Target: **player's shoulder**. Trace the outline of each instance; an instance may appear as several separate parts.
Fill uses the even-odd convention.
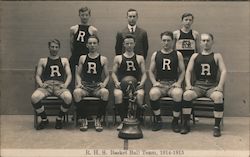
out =
[[[192,30],[192,33],[194,37],[198,37],[199,36],[199,32],[195,30]]]
[[[114,61],[117,61],[122,59],[122,55],[117,55],[114,57]]]
[[[97,33],[98,31],[99,30],[95,27],[91,25],[89,27],[89,32],[93,34],[92,35]]]
[[[78,23],[77,25],[74,25],[70,27],[70,30],[75,30],[79,28],[79,27]]]
[[[137,54],[136,55],[137,59],[140,61],[144,61],[144,56]]]
[[[180,35],[180,30],[177,30],[173,31],[174,40],[175,39],[177,39]]]
[[[108,60],[106,56],[100,55],[101,60],[107,61]]]
[[[222,57],[221,53],[217,52],[214,52],[214,57],[218,57],[216,58]]]
[[[39,63],[46,63],[48,58],[40,58],[39,61]]]
[[[65,57],[61,57],[61,61],[64,62],[68,62],[68,58]]]

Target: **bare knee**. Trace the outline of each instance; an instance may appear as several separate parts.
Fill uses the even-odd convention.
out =
[[[45,96],[42,92],[38,91],[36,91],[32,94],[31,98],[31,102],[34,104],[38,102],[44,98]]]
[[[217,91],[216,91],[212,93],[210,97],[214,102],[215,103],[223,103],[223,94],[221,92]]]
[[[192,100],[196,97],[197,97],[196,93],[195,92],[191,90],[188,90],[184,92],[183,95],[183,100],[187,101],[191,101]]]
[[[173,96],[174,101],[179,102],[182,100],[183,90],[180,88],[177,88],[173,89],[173,90],[171,94],[172,98]]]
[[[70,104],[72,101],[72,96],[70,92],[68,91],[66,91],[62,93],[61,96],[61,97],[66,104]]]
[[[156,101],[157,100],[161,97],[161,93],[160,93],[159,89],[155,88],[154,86],[153,89],[152,87],[149,93],[150,99],[151,100]]]
[[[122,91],[119,89],[115,89],[114,91],[115,103],[117,104],[122,103],[122,99],[123,95]]]
[[[80,102],[81,101],[82,93],[82,89],[78,88],[76,88],[73,93],[74,98],[75,102]]]
[[[102,88],[100,92],[102,100],[107,101],[109,96],[109,92],[106,88]]]

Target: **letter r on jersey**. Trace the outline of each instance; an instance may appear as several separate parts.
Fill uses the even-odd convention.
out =
[[[171,61],[170,59],[163,59],[163,65],[162,69],[165,70],[166,70],[166,66],[167,68],[167,70],[171,70],[171,69],[170,65]]]
[[[50,75],[51,77],[53,77],[57,75],[57,76],[61,76],[60,72],[59,72],[59,66],[58,65],[53,65],[49,67],[51,68],[51,74]],[[55,75],[55,74],[57,74]]]
[[[127,65],[127,71],[135,71],[136,69],[134,65],[134,62],[132,61],[126,61]]]
[[[79,31],[79,33],[77,37],[77,41],[80,41],[81,39],[81,42],[85,42],[84,41],[85,32],[83,31]]]
[[[96,65],[96,63],[94,62],[88,62],[88,69],[87,73],[91,73],[91,72],[92,70],[93,72],[92,71],[93,74],[97,74]]]
[[[208,64],[201,64],[202,70],[201,75],[207,75],[207,76],[211,75],[210,69],[210,65]],[[206,71],[207,74],[205,74]]]

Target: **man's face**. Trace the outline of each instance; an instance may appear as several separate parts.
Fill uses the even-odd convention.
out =
[[[98,47],[98,40],[95,38],[89,38],[87,44],[88,45],[86,45],[89,50],[90,53],[95,52],[97,51]]]
[[[167,50],[172,49],[173,45],[173,40],[170,36],[166,35],[163,35],[162,38],[162,42],[161,40],[162,46],[163,48]]]
[[[201,34],[201,44],[200,42],[201,47],[205,50],[211,50],[213,45],[213,41],[210,35],[206,34]]]
[[[124,44],[123,42],[126,51],[131,52],[133,51],[135,46],[135,42],[133,38],[127,38],[124,40]]]
[[[60,48],[59,45],[53,42],[51,42],[49,47],[50,55],[53,56],[57,56],[58,53]]]
[[[137,24],[136,23],[138,18],[136,11],[131,11],[127,13],[127,16],[129,25],[133,26]]]
[[[187,28],[190,28],[193,22],[193,17],[191,16],[186,16],[188,17],[184,17],[182,21],[183,26]]]
[[[87,23],[88,23],[90,16],[89,12],[87,11],[83,12],[80,12],[79,15],[80,18],[82,23],[86,24]]]

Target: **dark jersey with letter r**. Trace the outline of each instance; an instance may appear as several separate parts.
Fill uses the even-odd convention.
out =
[[[177,51],[173,51],[168,54],[165,54],[160,51],[157,51],[155,59],[156,69],[156,80],[159,81],[174,81],[178,79],[178,67],[179,63],[178,58]]]
[[[72,57],[75,57],[79,59],[79,58],[81,55],[85,55],[88,54],[89,51],[87,47],[86,46],[87,41],[90,35],[89,31],[89,27],[91,26],[87,25],[79,25],[78,31],[74,34],[73,48]]]
[[[91,58],[87,55],[86,54],[86,59],[83,65],[82,70],[82,81],[91,83],[92,82],[101,82],[101,78],[103,69],[103,65],[101,63],[101,55],[100,55],[97,57],[93,59]]]
[[[64,82],[65,78],[65,74],[66,74],[65,70],[61,61],[61,60],[60,56],[58,59],[51,59],[49,56],[47,59],[47,63],[45,67],[42,75],[43,81],[51,80],[55,80],[59,81]]]
[[[191,30],[187,33],[186,33],[181,30],[179,30],[180,32],[180,36],[178,40],[177,38],[176,45],[176,50],[181,52],[184,58],[184,59],[188,59],[188,61],[194,52],[195,52],[196,46],[195,40],[193,35],[193,31]]]
[[[117,73],[118,79],[119,81],[126,76],[132,76],[136,78],[138,80],[142,79],[141,78],[141,70],[137,61],[137,57],[136,53],[133,57],[129,58],[128,58],[123,55],[122,56],[122,60],[120,66],[118,68],[118,75]]]
[[[194,62],[194,70],[195,76],[197,81],[203,81],[207,83],[215,83],[217,81],[218,67],[218,66],[215,61],[214,57],[214,53],[212,53],[208,55],[203,55],[199,53],[195,59]]]

